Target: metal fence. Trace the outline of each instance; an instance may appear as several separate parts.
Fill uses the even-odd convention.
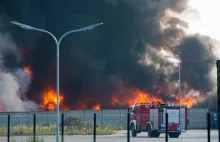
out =
[[[156,136],[150,136],[148,132],[143,132],[139,133],[133,137],[132,131],[132,127],[130,124],[129,113],[125,114],[123,121],[126,126],[116,125],[110,125],[104,121],[98,121],[98,113],[91,113],[85,121],[81,119],[74,118],[68,117],[66,120],[64,117],[64,113],[61,113],[60,126],[60,137],[62,142],[69,141],[74,141],[92,141],[96,142],[101,141],[107,141],[111,142],[119,141],[123,142],[125,141],[134,142],[150,140],[154,140],[159,142],[164,141],[168,142],[169,141],[183,141],[193,142],[197,140],[201,141],[206,141],[212,138],[216,139],[216,134],[213,136],[211,136],[211,127],[212,129],[211,123],[212,117],[209,112],[204,116],[206,119],[206,130],[200,131],[197,130],[188,132],[188,130],[177,138],[173,139],[168,130],[168,124],[170,117],[166,113],[165,133],[160,134],[159,138]],[[38,121],[38,118],[43,118],[34,114],[30,117],[23,117],[23,120],[28,120],[29,122],[25,124],[19,125],[15,125],[16,116],[15,118],[9,115],[3,119],[7,119],[7,126],[0,126],[0,141],[12,141],[12,138],[17,137],[19,142],[22,141],[19,139],[23,138],[23,142],[25,142],[24,139],[31,137],[33,141],[40,137],[46,138],[45,142],[47,141],[50,142],[55,140],[55,136],[47,136],[56,134],[56,125],[50,125],[44,124]],[[109,117],[113,115],[106,115],[105,118]],[[113,117],[121,117],[116,115]],[[117,133],[113,132],[114,129]],[[117,124],[116,122],[111,124]],[[201,114],[196,114],[199,116]],[[22,118],[19,119],[22,120]]]
[[[91,123],[91,118],[95,112],[97,115],[97,122],[101,124],[107,125],[113,125],[111,126],[120,125],[126,127],[126,123],[124,123],[128,110],[126,109],[105,109],[103,110],[96,111],[92,110],[75,110],[61,111],[60,114],[64,113],[64,119],[66,119],[70,117],[75,117],[83,120],[89,123]],[[54,111],[38,111],[34,112],[1,112],[0,115],[0,126],[6,126],[7,124],[7,115],[10,114],[12,118],[11,119],[12,122],[11,125],[17,125],[28,124],[32,123],[32,118],[33,114],[36,114],[38,124],[56,124],[56,112]],[[208,110],[207,108],[191,108],[193,109],[189,109],[189,129],[206,129],[207,124],[206,117]]]
[[[126,122],[123,121],[126,119],[126,115],[128,111],[128,109],[113,109],[109,110],[107,109],[105,110],[97,110],[99,111],[91,110],[75,110],[61,111],[60,114],[60,116],[63,112],[64,116],[64,119],[66,119],[70,117],[78,118],[85,121],[90,124],[92,122],[91,117],[93,117],[93,114],[96,113],[97,117],[97,123],[99,123],[105,125],[110,125],[114,126],[119,125],[126,126]],[[10,113],[2,112],[0,114],[0,126],[6,126],[7,124],[7,115],[10,114],[11,118],[11,125],[19,125],[28,124],[32,123],[33,119],[32,118],[33,114],[36,114],[38,124],[56,124],[56,112],[54,111],[38,111],[36,112],[8,112]]]
[[[91,110],[79,111],[62,111],[60,118],[60,136],[62,136],[66,139],[70,139],[74,141],[92,141],[94,138],[98,141],[130,141],[134,142],[143,140],[149,136],[146,132],[137,133],[137,137],[134,137],[127,131],[131,129],[128,126],[129,122],[127,112],[128,114],[128,109],[115,110],[103,110],[95,111]],[[46,135],[55,135],[56,133],[56,115],[55,111],[49,111],[47,112],[20,112],[0,113],[0,141],[5,141],[9,138],[11,139],[15,137],[20,142],[23,136],[39,137],[43,137],[49,142],[55,140],[55,136],[50,137]],[[213,138],[218,137],[215,130],[217,125],[211,115],[209,119],[207,117],[208,109],[190,109],[189,114],[189,129],[184,133],[177,139],[175,141],[184,140],[189,142],[194,141],[198,139],[207,141],[208,138]],[[161,134],[160,139],[156,138],[158,142],[168,140],[169,135]],[[70,124],[69,120],[74,120],[75,124]],[[210,122],[210,126],[208,127],[208,119]],[[194,137],[196,138],[193,140],[189,138]],[[208,132],[212,128],[212,133]],[[147,140],[151,140],[151,138]],[[196,129],[198,130],[191,130]]]

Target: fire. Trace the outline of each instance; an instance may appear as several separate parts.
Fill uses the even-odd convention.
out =
[[[137,102],[140,103],[154,102],[179,104],[178,98],[178,94],[177,93],[176,98],[167,98],[167,100],[161,99],[163,98],[165,94],[158,89],[157,86],[153,86],[153,90],[154,88],[156,90],[154,94],[152,94],[146,91],[139,89],[135,87],[130,87],[130,86],[126,88],[117,93],[113,94],[112,95],[110,101],[108,102],[110,106],[117,107],[115,106],[124,107],[122,106],[127,107],[131,106]],[[102,104],[99,99],[94,97],[90,97],[82,98],[74,102],[74,100],[72,105],[67,107],[64,103],[64,95],[60,93],[59,98],[60,110],[75,109],[79,109],[84,110],[86,109],[99,110],[102,108]],[[56,92],[54,89],[50,89],[41,94],[43,95],[42,104],[40,105],[42,109],[47,110],[55,110],[56,108]],[[187,107],[191,107],[199,101],[198,96],[187,96],[184,98],[183,96],[181,99],[181,104],[187,105]]]
[[[88,98],[83,98],[79,100],[81,101],[76,101],[74,107],[73,105],[72,109],[79,109],[83,110],[87,109],[96,110],[100,110],[101,108],[101,103],[98,102],[95,98],[87,97]]]
[[[155,94],[152,94],[148,93],[136,88],[131,88],[133,89],[129,89],[128,92],[125,93],[128,94],[123,96],[125,97],[118,97],[121,95],[117,95],[113,94],[112,97],[111,104],[114,106],[118,105],[116,104],[123,105],[128,105],[130,106],[136,103],[136,102],[141,103],[154,102],[167,103],[171,103],[178,104],[178,95],[175,96],[177,97],[172,100],[166,101],[162,100],[160,96]],[[190,108],[194,104],[198,103],[198,97],[196,97],[190,96],[192,97],[185,98],[181,98],[181,104],[186,105]],[[160,94],[161,92],[162,91],[158,91],[157,94]]]
[[[101,104],[96,101],[94,99],[86,98],[83,100],[78,101],[74,103],[71,107],[66,106],[64,103],[64,96],[65,95],[61,94],[59,96],[59,101],[60,109],[63,110],[75,109],[79,109],[86,110],[84,109],[100,110],[101,108]],[[47,110],[55,110],[56,108],[56,93],[54,89],[51,89],[46,91],[42,94],[43,96],[43,101],[41,105],[40,105],[42,109]],[[91,104],[95,101],[95,103],[93,105]]]
[[[188,108],[189,106],[189,108],[193,106],[191,105],[198,103],[198,98],[192,97],[188,98],[187,99],[185,98],[181,98],[181,102],[180,100],[181,104],[187,105]]]
[[[40,106],[45,109],[51,110],[55,110],[56,108],[56,103],[57,105],[56,98],[56,94],[55,90],[51,89],[52,90],[46,91],[43,93],[43,102]],[[60,94],[59,97],[59,106],[60,104],[62,108],[63,107],[62,105],[64,98],[62,94]]]
[[[126,104],[130,106],[136,103],[136,102],[140,103],[151,102],[163,102],[163,100],[161,98],[151,95],[150,94],[140,90],[141,89],[134,88],[130,89],[129,88],[128,92],[125,93],[127,94],[133,94],[128,96],[126,94],[123,98],[119,98],[117,95],[113,94],[112,96],[112,100],[111,104],[114,105],[118,104],[122,105],[126,105]]]
[[[100,110],[101,106],[100,104],[96,104],[95,107],[94,105],[92,109],[95,110]]]
[[[30,67],[28,66],[23,66],[24,71],[31,76],[32,76],[32,72]]]

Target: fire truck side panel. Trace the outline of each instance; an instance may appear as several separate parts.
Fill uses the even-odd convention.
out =
[[[166,120],[166,108],[161,108],[164,110],[159,114],[161,114],[160,117],[161,118],[160,121],[160,130],[164,130],[165,132]]]
[[[161,114],[161,108],[158,108],[158,130],[162,129],[161,128],[162,115]]]
[[[169,125],[168,126],[169,131],[175,131],[180,130],[179,123],[180,123],[179,119],[180,119],[179,115],[180,117],[179,113],[179,111],[180,113],[179,108],[175,108],[171,109],[167,109],[168,117],[169,118],[168,121]]]
[[[135,107],[134,119],[136,120],[136,124],[140,124],[140,106],[136,106],[138,107]]]
[[[158,130],[158,109],[150,109],[150,121],[152,125],[153,129],[154,130]]]
[[[150,109],[144,105],[141,105],[140,108],[140,121],[141,129],[142,131],[146,131],[147,126],[147,122],[150,122],[150,116],[149,118]]]

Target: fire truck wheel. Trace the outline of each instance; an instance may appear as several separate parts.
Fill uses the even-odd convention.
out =
[[[169,137],[172,138],[178,138],[180,134],[177,132],[172,132],[174,133],[169,133]]]
[[[157,131],[155,134],[155,137],[159,137],[160,135],[159,131],[158,133]]]
[[[159,132],[154,130],[150,130],[148,133],[148,136],[151,137],[159,137],[160,135],[160,133]]]
[[[132,137],[136,137],[137,135],[137,133],[134,127],[134,124],[132,124],[131,129]]]

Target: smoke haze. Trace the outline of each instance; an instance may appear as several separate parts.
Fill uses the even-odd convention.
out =
[[[0,20],[7,24],[1,26],[2,31],[8,31],[12,36],[14,40],[5,38],[7,34],[3,33],[0,36],[0,43],[1,79],[4,89],[0,91],[0,95],[2,100],[8,99],[8,103],[3,106],[9,110],[18,110],[10,103],[18,99],[17,108],[21,108],[23,100],[28,99],[40,104],[42,97],[40,95],[46,88],[55,88],[56,78],[56,51],[54,41],[47,35],[37,32],[20,29],[9,24],[10,20],[15,20],[36,27],[48,30],[55,34],[56,37],[60,37],[66,31],[83,27],[92,24],[102,22],[105,24],[93,30],[70,35],[63,40],[60,49],[60,85],[61,91],[65,98],[65,103],[73,108],[77,108],[76,104],[82,102],[91,105],[99,102],[103,108],[108,108],[115,107],[108,101],[112,99],[112,94],[117,94],[118,98],[133,97],[131,92],[123,91],[132,86],[140,89],[157,96],[164,100],[176,100],[175,96],[178,92],[178,63],[169,60],[164,57],[166,55],[174,56],[178,54],[181,59],[181,70],[182,80],[183,96],[189,93],[192,89],[204,92],[212,90],[215,83],[210,77],[210,73],[217,56],[214,51],[213,40],[206,36],[200,35],[186,35],[185,30],[188,26],[186,22],[176,17],[171,13],[180,14],[187,9],[187,0],[99,0],[95,1],[87,0],[69,0],[63,1],[53,0],[34,0],[30,1],[18,0],[16,2],[11,0],[3,0],[0,11],[4,18]],[[32,78],[22,70],[23,63],[31,67],[33,74]],[[36,104],[30,105],[26,104],[27,108],[35,108]],[[125,83],[127,79],[130,83]],[[11,53],[14,57],[10,57]]]

